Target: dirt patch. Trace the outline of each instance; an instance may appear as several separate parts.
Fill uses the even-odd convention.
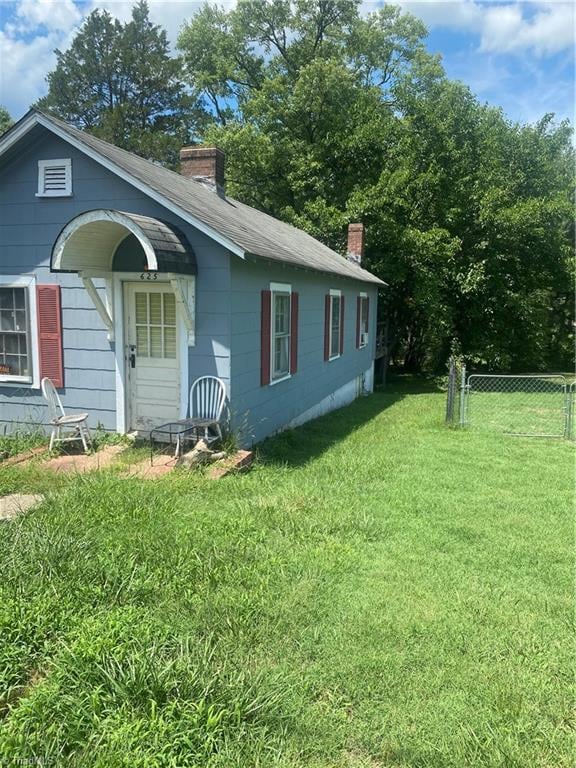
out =
[[[43,462],[42,467],[51,471],[58,473],[85,473],[102,469],[109,467],[114,461],[118,454],[122,452],[126,447],[122,445],[114,445],[105,447],[96,453],[92,454],[64,455],[53,458]]]
[[[156,479],[164,476],[173,470],[176,465],[177,460],[173,455],[161,454],[155,454],[152,465],[149,458],[144,459],[132,465],[126,473],[126,476],[133,477],[138,477],[144,479]]]
[[[12,520],[18,515],[41,503],[44,499],[44,495],[34,494],[12,494],[0,498],[0,520]]]
[[[254,458],[254,452],[245,450],[239,450],[232,455],[211,467],[208,473],[209,479],[218,479],[237,472],[246,471],[250,468]]]
[[[346,768],[384,768],[383,763],[382,763],[369,755],[363,752],[356,750],[348,750],[345,754],[346,764],[345,762]]]
[[[0,717],[5,717],[11,709],[15,708],[21,699],[29,694],[35,686],[41,682],[42,676],[39,670],[34,670],[30,675],[28,680],[24,685],[14,686],[5,693],[0,695]]]

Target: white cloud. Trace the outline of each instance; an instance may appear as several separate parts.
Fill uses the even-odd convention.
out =
[[[541,3],[536,6],[536,12],[530,17],[523,16],[521,5],[497,6],[486,9],[481,38],[481,50],[502,53],[518,51],[530,51],[539,56],[545,56],[556,53],[574,46],[574,32],[575,14],[574,5],[565,3]]]
[[[470,0],[398,0],[398,4],[405,10],[422,19],[429,28],[445,28],[471,32],[480,35],[480,50],[484,52],[505,53],[528,51],[538,56],[545,56],[575,47],[575,5],[565,0],[546,0],[538,2],[477,2]]]
[[[20,0],[16,8],[17,25],[23,31],[33,31],[40,27],[56,31],[65,31],[80,23],[83,15],[72,0]]]
[[[17,5],[13,16],[0,31],[0,103],[8,108],[13,117],[18,118],[39,98],[46,93],[46,74],[54,68],[56,61],[54,50],[58,48],[64,50],[69,46],[82,20],[83,16],[72,0],[21,0]]]
[[[148,0],[150,18],[155,24],[159,24],[166,30],[173,49],[175,48],[177,37],[183,23],[190,18],[203,4],[205,0]],[[91,0],[87,13],[97,8],[108,10],[111,14],[124,23],[131,18],[131,11],[134,4],[131,0]],[[235,5],[235,0],[214,0],[219,5],[229,8]]]
[[[54,34],[36,37],[29,41],[18,39],[4,31],[0,31],[0,49],[2,53],[2,58],[0,74],[0,102],[7,107],[13,117],[18,117],[27,110],[28,106],[45,93],[45,77],[48,71],[54,67],[55,61],[53,50],[60,42]]]
[[[465,29],[471,31],[477,31],[481,29],[483,12],[482,5],[471,0],[444,0],[439,2],[435,0],[398,0],[397,4],[410,13],[422,19],[429,28],[438,27],[443,27],[455,29]]]

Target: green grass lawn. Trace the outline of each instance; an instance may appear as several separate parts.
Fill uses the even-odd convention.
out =
[[[335,768],[511,766],[560,768],[573,765],[570,708],[572,701],[572,447],[568,442],[447,429],[443,424],[444,394],[393,384],[394,391],[378,394],[262,445],[259,462],[250,474],[213,482],[196,473],[179,473],[158,482],[128,481],[111,472],[76,479],[47,477],[38,468],[0,470],[0,492],[43,491],[48,499],[35,512],[0,526],[0,685],[5,692],[0,709],[0,762],[37,757],[54,766],[204,767],[297,766]]]

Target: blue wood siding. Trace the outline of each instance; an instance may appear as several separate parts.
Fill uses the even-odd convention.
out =
[[[216,375],[225,380],[230,392],[233,421],[245,444],[255,442],[279,429],[364,373],[372,363],[375,336],[377,290],[366,284],[274,264],[264,265],[231,257],[226,250],[118,177],[47,131],[39,131],[30,141],[22,140],[16,157],[0,165],[0,275],[36,275],[38,283],[60,283],[62,290],[65,389],[60,393],[65,409],[70,412],[89,411],[91,424],[116,429],[116,388],[114,346],[77,275],[50,273],[49,262],[52,246],[63,226],[79,213],[96,208],[112,208],[159,218],[180,227],[195,250],[198,267],[196,287],[196,346],[189,348],[189,384],[201,375]],[[287,380],[267,387],[260,387],[260,294],[271,282],[290,283],[300,296],[298,372]],[[46,423],[46,409],[40,391],[26,386],[0,386],[0,432],[15,426]],[[343,357],[327,363],[323,358],[324,330],[324,298],[331,288],[340,289],[345,297],[345,336]],[[67,198],[36,198],[38,159],[72,158],[73,197]],[[364,349],[356,350],[356,298],[362,290],[370,296],[370,344]]]
[[[232,291],[231,296],[231,310],[233,318],[231,345],[231,373],[232,407],[234,424],[244,443],[256,442],[280,429],[333,393],[348,384],[370,368],[373,358],[375,340],[377,291],[374,286],[341,278],[271,264],[265,265],[231,260]],[[299,293],[298,372],[289,379],[267,386],[260,386],[260,340],[261,320],[260,299],[262,290],[269,289],[271,282],[291,284],[292,290]],[[345,299],[344,351],[342,357],[329,361],[324,361],[324,327],[325,297],[331,289],[340,289]],[[370,298],[369,322],[370,326],[370,342],[363,349],[356,349],[356,299],[360,292],[365,292]]]
[[[16,157],[0,167],[0,275],[35,274],[39,283],[59,283],[62,287],[65,388],[60,394],[64,407],[71,412],[89,410],[91,426],[100,423],[105,429],[116,429],[116,402],[114,346],[107,338],[107,332],[77,275],[50,273],[49,262],[52,246],[63,226],[78,213],[97,208],[112,208],[159,218],[176,225],[185,233],[196,253],[198,268],[196,288],[196,346],[189,349],[189,369],[191,381],[201,375],[218,375],[229,384],[230,370],[230,278],[229,255],[223,248],[167,210],[65,142],[46,131],[32,141],[21,140]],[[40,391],[29,387],[0,385],[0,432],[19,424],[29,425],[46,422],[46,410]],[[36,198],[39,159],[72,158],[73,196],[68,198]],[[95,282],[102,290],[103,282]]]

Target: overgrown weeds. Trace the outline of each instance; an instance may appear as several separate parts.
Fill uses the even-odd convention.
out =
[[[44,445],[48,446],[48,441],[45,433],[41,430],[32,430],[24,428],[17,428],[9,432],[6,431],[0,435],[0,462],[5,459]]]

